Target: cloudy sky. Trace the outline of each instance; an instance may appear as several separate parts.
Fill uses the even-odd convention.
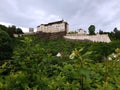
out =
[[[80,28],[84,29],[87,31],[88,31],[88,27],[93,24],[94,25],[96,26],[96,31],[99,31],[100,29],[104,31],[111,31],[115,28],[113,27],[118,27],[119,30],[120,28],[120,4],[120,0],[1,0],[0,5],[0,24],[10,25],[9,24],[15,25],[19,27],[27,28],[31,27],[35,28],[39,25],[43,23],[46,23],[55,21],[63,19],[69,23],[69,29],[72,30],[76,30]]]

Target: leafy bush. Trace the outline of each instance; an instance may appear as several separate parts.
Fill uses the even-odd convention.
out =
[[[11,59],[12,60],[6,61],[0,66],[0,89],[3,90],[119,90],[120,88],[120,62],[119,62],[115,60],[108,61],[110,60],[104,60],[104,61],[100,63],[100,62],[97,63],[90,59],[90,56],[92,56],[95,49],[94,50],[93,45],[97,49],[103,49],[103,47],[105,47],[107,51],[109,49],[109,45],[107,43],[108,47],[101,43],[94,43],[94,45],[93,44],[89,43],[82,43],[66,42],[63,40],[57,40],[49,41],[36,38],[32,37],[22,37],[16,39],[20,40],[18,45],[17,43]],[[57,57],[55,53],[59,51],[62,52],[61,57]],[[117,53],[120,50],[116,49]],[[101,50],[100,53],[103,51],[105,50]],[[58,48],[59,46],[59,49],[55,49]],[[108,54],[107,52],[106,55]]]
[[[11,57],[12,51],[12,41],[8,34],[4,31],[0,29],[0,60],[10,59],[9,58]]]

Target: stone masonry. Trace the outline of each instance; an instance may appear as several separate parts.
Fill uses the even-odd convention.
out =
[[[85,31],[80,29],[79,33],[77,34],[67,34],[69,28],[67,27],[69,27],[68,23],[63,20],[60,21],[52,22],[46,24],[42,24],[38,26],[37,25],[37,29],[36,36],[40,38],[51,39],[60,38],[64,37],[65,39],[72,40],[86,41],[97,42],[107,42],[107,43],[111,42],[110,38],[109,38],[108,34],[104,34],[100,35],[101,34],[91,35],[87,35]]]
[[[83,40],[81,41],[86,40],[88,40],[94,42],[107,42],[107,43],[111,42],[110,38],[109,38],[108,34],[104,34],[100,35],[101,34],[93,35],[81,35],[75,34],[71,35],[69,34],[63,37],[66,39],[73,40]]]
[[[60,38],[66,35],[68,31],[68,23],[67,22],[63,22],[65,21],[64,20],[53,22],[46,24],[42,24],[38,26],[37,27],[37,31],[36,35],[41,38],[53,39],[54,38]]]

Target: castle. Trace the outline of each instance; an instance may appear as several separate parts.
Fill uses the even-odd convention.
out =
[[[46,24],[42,24],[38,26],[37,27],[37,32],[41,32],[40,31],[48,33],[62,32],[63,32],[67,33],[68,29],[68,23],[63,20],[59,21],[53,22]]]
[[[69,29],[69,24],[63,20],[59,20],[61,21],[57,21],[45,24],[40,24],[42,25],[37,26],[37,31],[36,35],[41,38],[51,39],[60,38],[64,37],[65,39],[74,40],[79,40],[83,41],[85,40],[95,42],[105,42],[109,43],[111,41],[108,35],[106,34],[102,35],[96,34],[98,35],[87,35],[86,31],[82,29],[79,29],[77,34],[67,34],[67,33]]]
[[[63,20],[59,20],[61,21],[57,21],[45,24],[40,24],[42,25],[37,26],[37,36],[41,38],[50,38],[48,39],[55,38],[59,38],[65,36],[67,34],[69,25],[68,24],[68,23]]]

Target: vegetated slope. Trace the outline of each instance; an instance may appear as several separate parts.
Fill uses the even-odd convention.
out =
[[[120,47],[118,44],[120,42],[114,43],[100,43],[70,42],[63,40],[65,39],[53,40],[47,40],[41,39],[34,37],[24,37],[20,38],[17,38],[16,42],[16,46],[14,49],[13,55],[11,60],[5,61],[3,65],[0,66],[0,89],[3,90],[54,90],[58,90],[56,89],[63,90],[119,90],[120,88],[120,62],[117,62],[117,59],[119,59],[119,56],[116,56],[114,60],[111,61],[105,60],[110,53],[114,52],[115,49]],[[56,54],[60,51],[61,55],[62,56],[58,57],[57,58]]]

